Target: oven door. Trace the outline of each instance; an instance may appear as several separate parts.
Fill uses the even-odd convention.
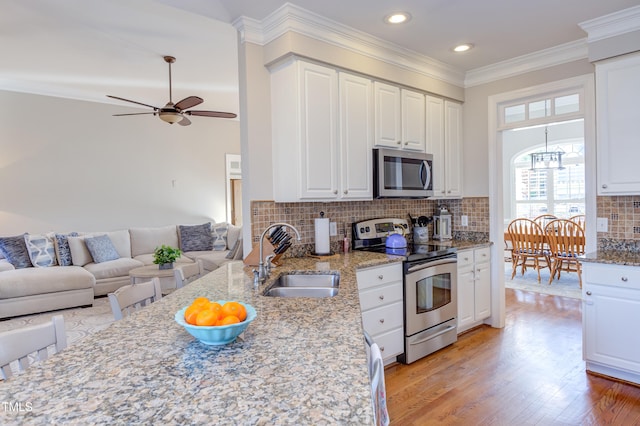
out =
[[[412,265],[407,265],[405,277],[405,336],[410,336],[451,320],[455,320],[457,316],[457,260],[455,256]]]

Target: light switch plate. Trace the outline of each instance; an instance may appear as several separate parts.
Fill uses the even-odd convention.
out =
[[[608,218],[602,218],[598,217],[596,221],[596,228],[597,232],[608,232]]]
[[[330,222],[330,236],[336,236],[337,234],[337,226],[336,222]]]
[[[466,215],[462,215],[461,218],[461,226],[468,226],[468,216]]]

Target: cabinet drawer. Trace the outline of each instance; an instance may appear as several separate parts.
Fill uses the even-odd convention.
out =
[[[457,255],[457,264],[458,268],[460,268],[468,265],[472,265],[474,261],[474,251],[470,249],[468,250],[463,250],[458,252]]]
[[[404,353],[404,335],[403,328],[398,328],[372,337],[373,341],[379,345],[383,359],[384,359]]]
[[[402,264],[399,263],[389,265],[359,270],[356,272],[356,276],[359,289],[364,289],[397,281],[402,282]]]
[[[479,248],[474,250],[474,257],[475,263],[485,263],[490,262],[490,247],[482,247],[484,248]]]
[[[372,336],[400,327],[403,327],[403,302],[397,302],[392,304],[378,308],[373,309],[362,313],[364,329]]]
[[[584,282],[591,283],[630,288],[640,289],[640,268],[632,266],[589,263],[582,263],[584,274]]]
[[[382,286],[360,291],[360,302],[362,311],[364,311],[386,305],[395,302],[403,300],[403,295],[402,282],[398,282]]]

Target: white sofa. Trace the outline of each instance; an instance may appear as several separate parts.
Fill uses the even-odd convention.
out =
[[[60,251],[56,250],[56,265],[44,267],[26,267],[16,268],[3,254],[2,246],[0,246],[0,319],[29,314],[73,307],[93,305],[94,297],[106,295],[122,286],[130,283],[129,271],[140,266],[153,264],[153,252],[157,246],[188,247],[189,242],[181,240],[181,228],[186,235],[187,228],[195,227],[170,225],[170,226],[150,228],[134,228],[119,231],[83,233],[74,237],[68,237],[68,245],[72,264],[68,266],[60,266]],[[215,250],[197,250],[185,251],[175,263],[193,263],[200,259],[207,273],[227,262],[242,258],[241,228],[230,225],[226,225],[226,232],[219,231],[227,224],[213,224],[213,238],[219,234],[226,240],[224,247],[217,245]],[[103,235],[107,235],[117,253],[117,259],[98,262],[94,260],[86,244],[86,239]],[[55,239],[55,234],[51,233],[45,237]]]

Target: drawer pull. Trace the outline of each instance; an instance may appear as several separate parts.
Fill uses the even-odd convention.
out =
[[[382,275],[378,275],[378,279],[381,280],[385,277],[381,274]]]
[[[385,320],[383,319],[385,318],[381,319],[378,321],[382,324],[383,324]]]
[[[627,282],[628,280],[629,279],[625,276],[621,277],[621,279],[623,282]]]
[[[591,296],[592,294],[592,292],[590,291],[586,291],[586,295]]]
[[[380,295],[379,298],[380,300],[384,300],[384,295]]]

